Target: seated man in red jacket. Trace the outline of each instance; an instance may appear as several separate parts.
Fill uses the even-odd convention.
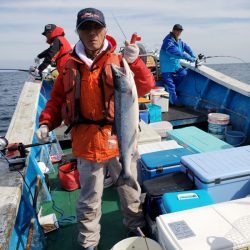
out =
[[[108,168],[110,175],[115,183],[121,171],[121,166],[119,162],[119,153],[118,144],[113,144],[111,148],[108,143],[112,128],[112,123],[114,119],[114,88],[111,70],[111,64],[115,64],[121,66],[122,55],[115,53],[116,43],[112,37],[107,35],[106,23],[102,12],[93,8],[87,8],[82,10],[78,13],[76,27],[79,36],[79,40],[76,44],[70,57],[66,63],[63,73],[59,75],[52,90],[50,99],[40,117],[39,121],[40,127],[37,132],[37,136],[40,141],[47,141],[49,132],[61,124],[62,120],[67,124],[72,126],[71,134],[72,142],[72,149],[73,153],[78,159],[78,168],[80,175],[81,191],[77,206],[77,217],[79,224],[79,233],[78,240],[83,249],[92,250],[98,245],[100,237],[100,229],[101,205],[103,189],[103,183],[106,170]],[[136,182],[137,188],[126,185],[122,185],[117,187],[121,203],[121,208],[124,218],[123,222],[128,229],[133,232],[136,228],[145,226],[140,199],[141,191],[136,179],[136,162],[137,158],[135,155],[131,167],[133,174],[131,178]],[[138,95],[142,96],[149,92],[154,86],[155,82],[151,73],[139,56],[139,49],[137,45],[126,43],[123,54],[123,56],[128,63],[133,73],[137,89]],[[77,104],[78,115],[84,117],[84,121],[72,124],[74,120],[74,110]],[[77,103],[75,96],[75,86],[80,86],[79,97]],[[103,121],[99,125],[98,121]]]
[[[39,65],[38,70],[38,72],[40,76],[42,75],[42,71],[50,64],[54,63],[56,66],[59,73],[61,73],[64,65],[68,58],[69,58],[69,54],[72,50],[71,46],[65,37],[65,34],[63,28],[59,27],[54,24],[47,24],[44,29],[42,35],[46,36],[47,40],[47,43],[50,44],[50,47],[44,51],[39,54],[35,60],[36,63],[40,61],[38,60],[44,58],[43,62]]]

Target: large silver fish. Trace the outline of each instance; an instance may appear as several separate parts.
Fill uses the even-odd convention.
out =
[[[112,73],[114,84],[114,124],[114,133],[117,135],[120,154],[120,162],[122,166],[121,176],[124,180],[128,180],[131,175],[131,162],[134,155],[137,151],[137,144],[139,132],[139,117],[138,96],[133,74],[130,69],[128,64],[125,59],[122,59],[124,68],[117,67],[116,65],[111,64]]]

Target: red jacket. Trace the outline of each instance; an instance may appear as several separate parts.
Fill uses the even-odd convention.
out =
[[[76,62],[80,64],[81,77],[81,102],[80,107],[81,113],[85,118],[93,120],[99,120],[104,118],[103,113],[103,108],[102,93],[99,82],[101,72],[104,66],[111,63],[119,64],[121,60],[113,60],[112,54],[113,55],[116,47],[116,43],[114,39],[108,36],[107,37],[110,46],[108,50],[104,51],[100,54],[95,59],[90,69],[86,64],[79,59],[77,55],[73,52],[65,66],[63,74],[60,74],[56,81],[51,93],[51,97],[46,106],[39,119],[40,124],[47,124],[51,131],[62,123],[62,118],[61,111],[64,104],[68,102],[67,96],[72,88],[74,83],[70,84],[73,72],[77,70],[76,63],[71,62]],[[108,148],[108,135],[111,131],[112,127],[111,125],[100,126],[95,124],[79,124],[74,126],[71,132],[72,144],[72,150],[74,155],[85,159],[100,162],[104,161],[119,155],[118,146],[111,149]],[[134,74],[135,81],[137,88],[138,95],[142,96],[149,92],[154,86],[155,82],[153,76],[142,60],[138,57],[134,63],[130,64],[130,67]],[[104,80],[105,94],[109,100],[114,93],[111,71],[106,74]],[[120,58],[118,54],[116,58]],[[110,106],[113,106],[112,101]]]
[[[53,62],[57,63],[56,64],[57,70],[61,73],[63,69],[64,63],[68,60],[69,56],[69,55],[72,50],[71,46],[67,40],[64,36],[64,32],[63,28],[57,26],[52,32],[46,42],[50,44],[49,48],[38,55],[38,58],[44,58],[44,60],[41,65],[38,66],[39,71],[43,71],[47,66]]]

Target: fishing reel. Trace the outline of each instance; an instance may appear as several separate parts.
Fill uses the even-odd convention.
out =
[[[0,151],[2,156],[6,161],[8,165],[10,171],[19,170],[21,170],[25,165],[26,158],[25,155],[26,153],[22,146],[16,143],[12,144],[9,144],[8,140],[4,137],[0,137]],[[18,149],[18,153],[16,152]]]
[[[205,55],[200,53],[197,58],[195,62],[195,66],[196,68],[201,65],[205,62],[206,62],[206,58]]]
[[[0,137],[0,151],[3,152],[4,152],[6,148],[8,145],[8,140],[4,137]]]
[[[25,165],[26,157],[28,152],[26,149],[31,147],[40,146],[47,144],[57,143],[56,142],[58,141],[56,139],[44,143],[40,143],[30,144],[25,145],[22,143],[15,143],[9,144],[8,140],[4,137],[0,137],[0,150],[1,154],[6,161],[8,162],[10,171],[19,170],[21,170]]]

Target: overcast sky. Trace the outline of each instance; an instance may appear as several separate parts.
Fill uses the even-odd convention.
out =
[[[78,39],[75,29],[75,25],[77,12],[83,8],[90,7],[96,7],[103,11],[105,16],[108,29],[108,33],[117,39],[118,47],[122,46],[124,38],[115,21],[113,16],[115,16],[127,37],[130,38],[131,34],[136,32],[142,37],[142,41],[148,50],[159,49],[163,39],[175,23],[179,23],[183,25],[184,31],[182,35],[182,39],[191,46],[196,54],[202,53],[208,56],[215,55],[227,55],[239,57],[245,61],[250,62],[250,0],[209,0],[205,1],[199,0],[122,0],[99,0],[93,1],[79,0],[0,0],[0,68],[10,68],[27,68],[33,64],[34,57],[49,46],[45,41],[45,37],[41,35],[45,25],[49,23],[53,23],[64,28],[67,38],[71,44],[75,44]],[[236,60],[223,58],[223,62],[227,63],[234,62],[239,62]],[[212,64],[220,61],[211,60]]]

